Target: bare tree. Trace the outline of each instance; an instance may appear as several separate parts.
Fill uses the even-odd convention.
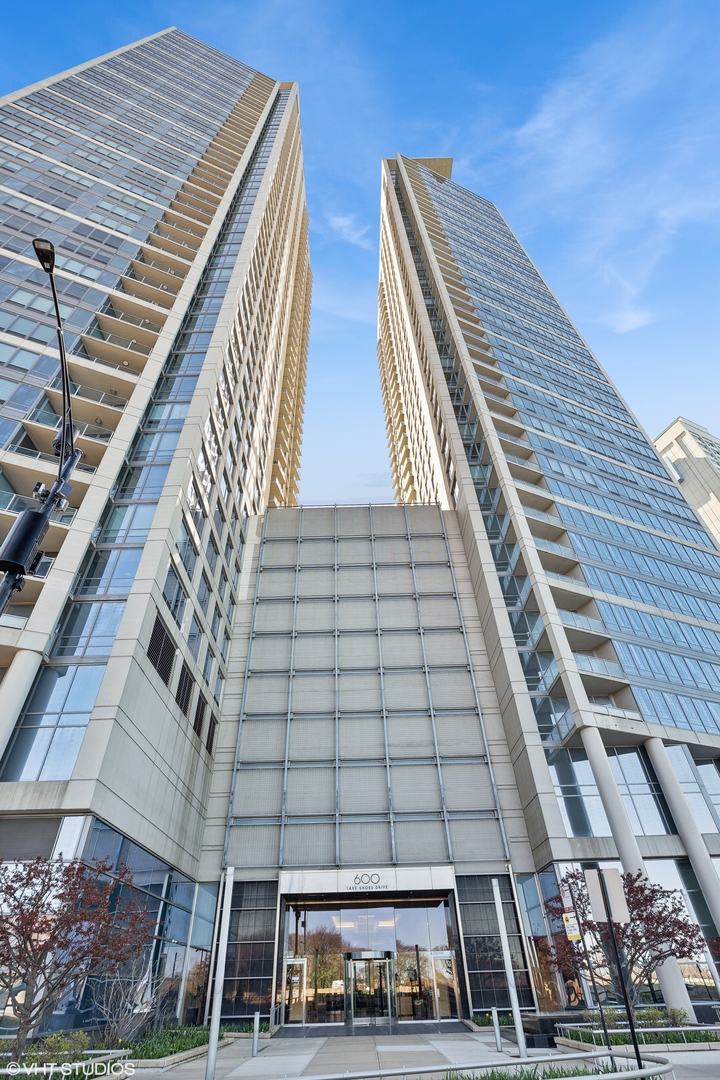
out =
[[[0,990],[5,991],[19,1026],[14,1045],[16,1060],[22,1054],[30,1031],[37,1026],[63,994],[90,975],[100,976],[114,971],[140,953],[152,928],[145,907],[131,888],[132,876],[128,868],[122,867],[110,876],[111,864],[105,861],[89,865],[79,860],[66,863],[61,859],[38,858],[24,863],[0,863]]]

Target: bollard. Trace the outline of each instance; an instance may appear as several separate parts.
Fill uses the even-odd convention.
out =
[[[254,1059],[258,1054],[258,1047],[260,1024],[260,1013],[256,1011],[254,1015],[253,1028],[252,1055]]]
[[[502,1042],[499,1022],[498,1015],[498,1011],[496,1007],[492,1007],[491,1010],[496,1046],[497,1051],[502,1053]]]

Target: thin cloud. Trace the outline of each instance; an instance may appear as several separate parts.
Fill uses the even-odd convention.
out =
[[[330,227],[342,240],[366,250],[372,250],[374,246],[369,235],[370,225],[362,225],[358,222],[355,213],[341,214],[336,214],[326,211],[325,218]]]
[[[517,126],[496,131],[490,154],[462,164],[503,192],[503,208],[525,238],[550,227],[564,231],[564,259],[596,277],[601,293],[596,299],[611,313],[597,320],[620,334],[639,329],[662,317],[662,309],[643,301],[659,265],[668,256],[684,229],[698,225],[716,227],[720,222],[720,143],[719,56],[712,9],[704,4],[689,5],[681,0],[663,0],[656,4],[635,8],[604,38],[585,49],[547,89],[528,117]]]

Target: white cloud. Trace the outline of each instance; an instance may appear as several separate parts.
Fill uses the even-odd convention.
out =
[[[657,268],[675,246],[682,231],[694,226],[716,228],[720,223],[720,107],[718,69],[717,11],[706,1],[664,0],[632,8],[607,36],[586,48],[549,86],[524,123],[496,132],[490,153],[462,164],[503,193],[503,208],[515,229],[527,238],[548,228],[564,238],[562,255],[566,272],[594,277],[601,294],[594,300],[611,313],[599,320],[620,334],[645,326],[661,317],[662,307],[649,301]],[[487,119],[480,119],[479,130],[487,130]]]
[[[342,240],[366,250],[372,250],[374,246],[368,234],[370,229],[369,225],[359,225],[355,213],[341,214],[336,214],[326,211],[325,218],[330,227]]]

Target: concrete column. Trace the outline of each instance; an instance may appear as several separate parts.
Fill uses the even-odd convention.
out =
[[[696,824],[662,739],[657,736],[645,740],[645,746],[680,836],[717,929],[720,934],[720,878],[716,871],[704,840]]]
[[[0,758],[2,757],[13,733],[19,714],[24,705],[40,666],[42,654],[21,648],[15,655],[0,685]]]
[[[614,777],[600,732],[596,727],[588,726],[580,729],[580,733],[601,799],[624,872],[636,873],[640,872],[647,877],[647,872],[636,837]],[[695,1014],[677,960],[673,957],[660,966],[656,972],[666,1005],[686,1010],[691,1022],[695,1022]]]

